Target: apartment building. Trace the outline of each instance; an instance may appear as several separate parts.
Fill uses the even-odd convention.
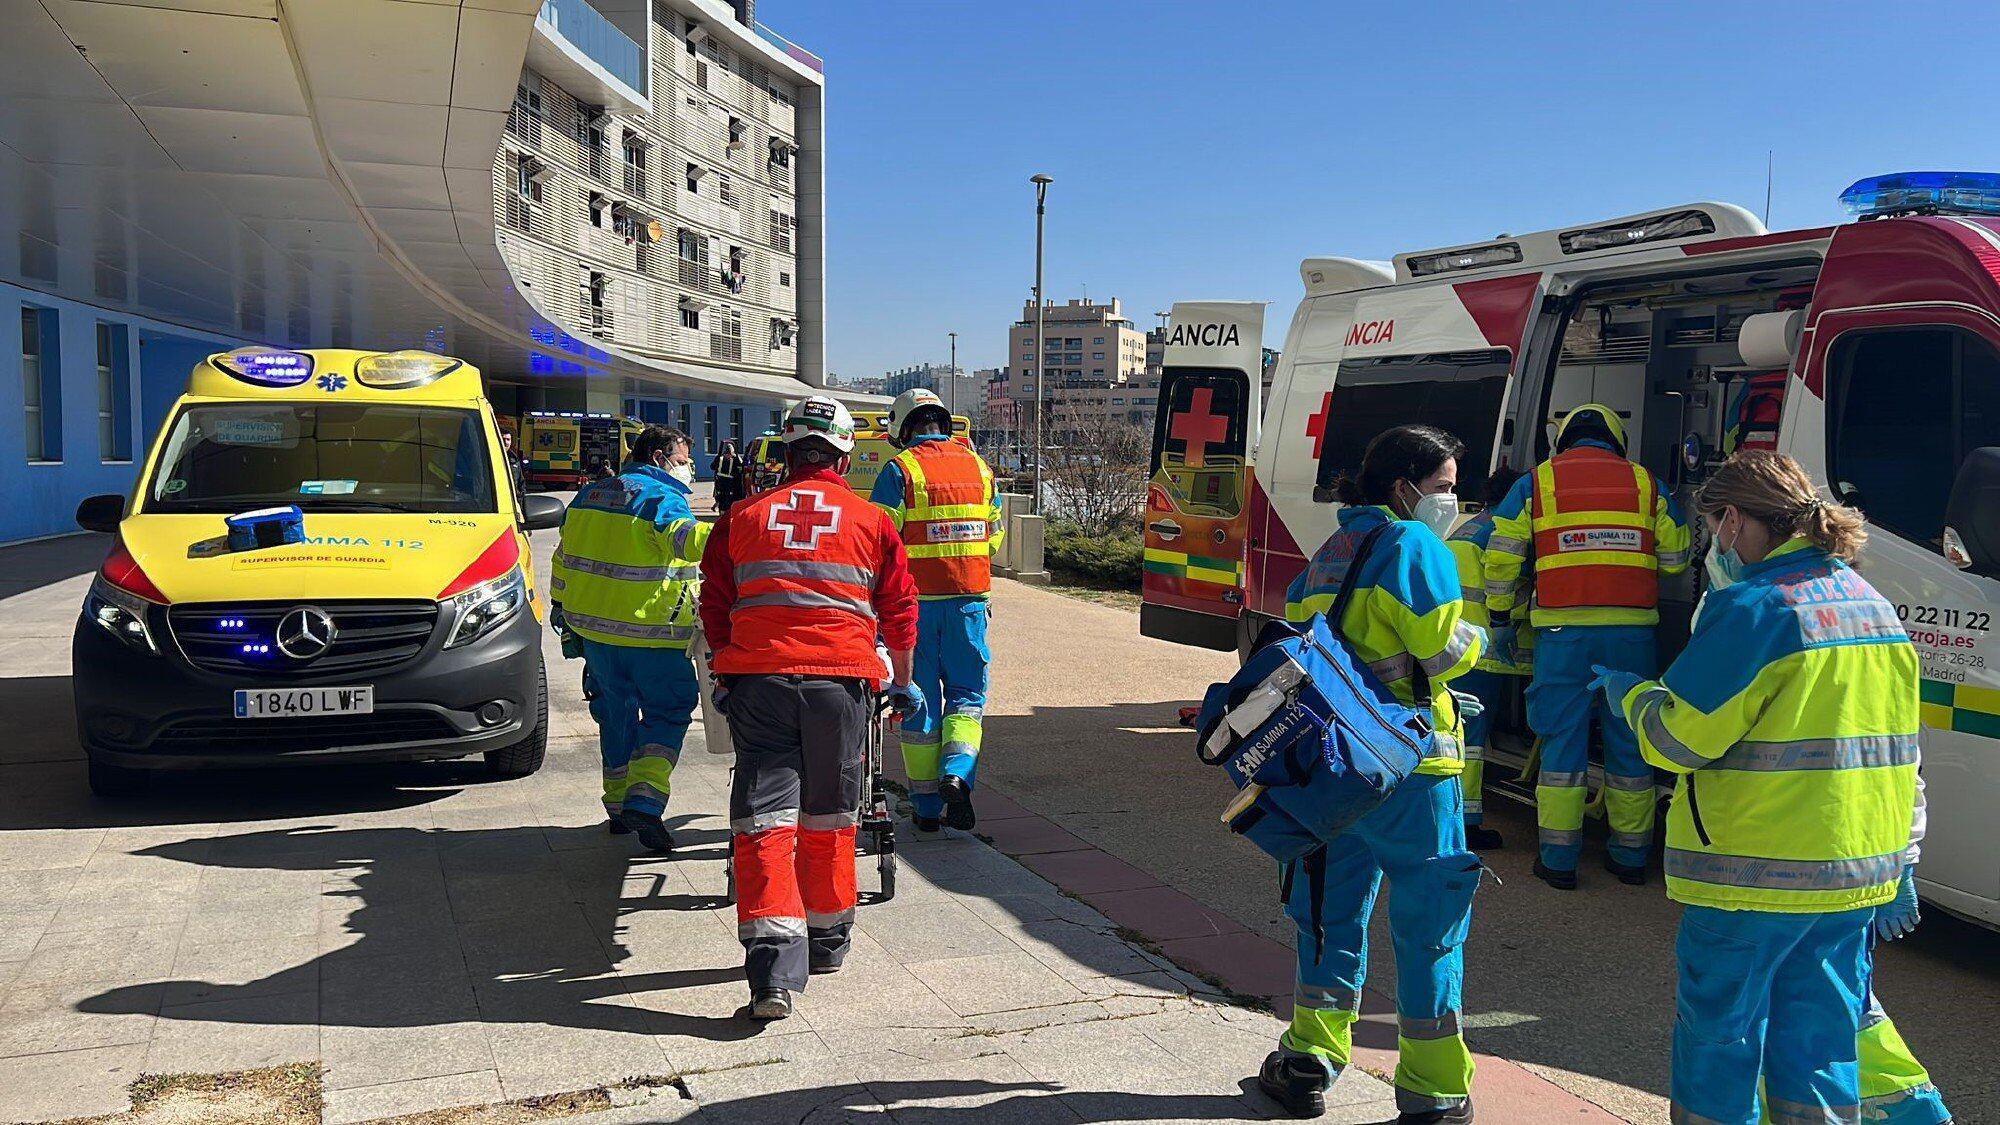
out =
[[[758,27],[746,2],[725,10],[711,0],[600,1],[552,0],[545,8],[567,35],[594,28],[600,40],[626,34],[634,50],[617,57],[592,51],[597,67],[579,67],[570,52],[531,50],[493,164],[493,202],[498,243],[516,282],[540,311],[581,341],[667,368],[694,365],[714,371],[796,377],[809,386],[823,383],[822,89],[818,72]],[[641,416],[682,402],[658,395],[640,378],[626,381],[624,403]],[[741,427],[699,425],[711,411],[695,402],[696,443],[710,450]],[[761,412],[756,405],[716,403],[718,417]]]

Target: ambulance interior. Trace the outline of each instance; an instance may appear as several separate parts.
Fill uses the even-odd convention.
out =
[[[1623,280],[1590,287],[1573,298],[1548,375],[1541,382],[1543,424],[1535,436],[1535,462],[1547,457],[1556,425],[1576,406],[1594,401],[1617,411],[1626,428],[1629,456],[1647,467],[1674,496],[1694,535],[1694,559],[1707,547],[1705,529],[1692,510],[1693,491],[1709,471],[1740,444],[1774,440],[1776,427],[1738,426],[1746,394],[1757,375],[1788,369],[1795,353],[1803,317],[1819,267],[1818,261],[1801,261],[1730,272]],[[1662,580],[1660,637],[1662,669],[1685,646],[1703,568],[1694,564],[1682,575]]]

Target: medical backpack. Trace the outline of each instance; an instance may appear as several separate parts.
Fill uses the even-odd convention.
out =
[[[1221,766],[1241,792],[1224,816],[1228,826],[1277,859],[1288,862],[1311,854],[1382,803],[1434,748],[1429,679],[1418,668],[1414,704],[1403,703],[1374,674],[1338,630],[1364,564],[1389,527],[1371,530],[1356,553],[1331,611],[1302,624],[1275,622],[1265,628],[1237,675],[1208,689],[1197,722],[1197,753],[1204,763]]]

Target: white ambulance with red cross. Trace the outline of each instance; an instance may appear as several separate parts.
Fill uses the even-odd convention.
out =
[[[1739,446],[1773,447],[1801,461],[1826,492],[1866,511],[1873,534],[1859,567],[1902,615],[1923,662],[1924,769],[1931,811],[1920,886],[1931,902],[1989,925],[2000,925],[2000,856],[1989,821],[2000,800],[2000,566],[2000,174],[1918,173],[1863,179],[1841,197],[1858,222],[1773,233],[1740,207],[1708,202],[1399,256],[1389,263],[1314,257],[1300,267],[1306,293],[1293,316],[1267,404],[1260,400],[1261,306],[1216,301],[1176,305],[1169,331],[1146,517],[1145,634],[1215,648],[1241,647],[1265,620],[1283,617],[1286,588],[1337,524],[1331,482],[1356,467],[1368,439],[1391,425],[1419,422],[1443,427],[1467,443],[1458,492],[1475,509],[1496,469],[1526,470],[1547,456],[1554,426],[1570,408],[1591,401],[1615,408],[1631,436],[1631,454],[1673,489],[1687,511],[1693,488]],[[1661,583],[1663,662],[1685,643],[1703,569]]]

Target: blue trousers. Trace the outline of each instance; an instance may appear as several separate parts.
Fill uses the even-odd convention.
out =
[[[662,815],[670,793],[672,772],[678,763],[687,731],[700,698],[695,667],[684,649],[610,645],[583,639],[585,657],[598,693],[589,706],[598,727],[603,771],[603,803],[610,816],[626,808],[655,816]]]
[[[987,643],[987,599],[963,597],[920,601],[918,640],[913,654],[914,682],[927,701],[924,715],[900,729],[906,775],[910,778],[913,815],[930,819],[941,816],[943,805],[937,786],[943,776],[956,776],[973,787],[983,734],[983,713],[987,696],[990,653]]]
[[[1773,1122],[1857,1122],[1860,1118],[1858,1043],[1870,975],[1867,929],[1873,908],[1814,914],[1689,907],[1683,915],[1676,946],[1679,973],[1671,1087],[1674,1121],[1710,1125],[1759,1125],[1761,1077]]]
[[[1527,693],[1529,725],[1540,740],[1540,770],[1536,785],[1541,860],[1548,868],[1575,871],[1580,857],[1587,792],[1588,749],[1593,715],[1600,716],[1604,751],[1605,809],[1611,830],[1610,858],[1625,866],[1642,866],[1647,862],[1657,811],[1653,770],[1640,756],[1635,735],[1621,716],[1613,713],[1601,693],[1589,689],[1594,664],[1651,678],[1658,665],[1652,626],[1569,625],[1537,629],[1534,679]]]
[[[1384,875],[1391,885],[1388,915],[1396,963],[1399,1059],[1395,1080],[1398,1109],[1404,1113],[1450,1108],[1468,1099],[1473,1066],[1460,1026],[1464,944],[1482,864],[1466,847],[1458,778],[1417,774],[1402,782],[1383,804],[1328,844],[1323,853],[1292,863],[1285,909],[1298,928],[1296,987],[1292,1023],[1280,1043],[1287,1056],[1315,1059],[1334,1076],[1351,1061],[1352,1025],[1358,1014],[1367,965],[1367,929]]]

